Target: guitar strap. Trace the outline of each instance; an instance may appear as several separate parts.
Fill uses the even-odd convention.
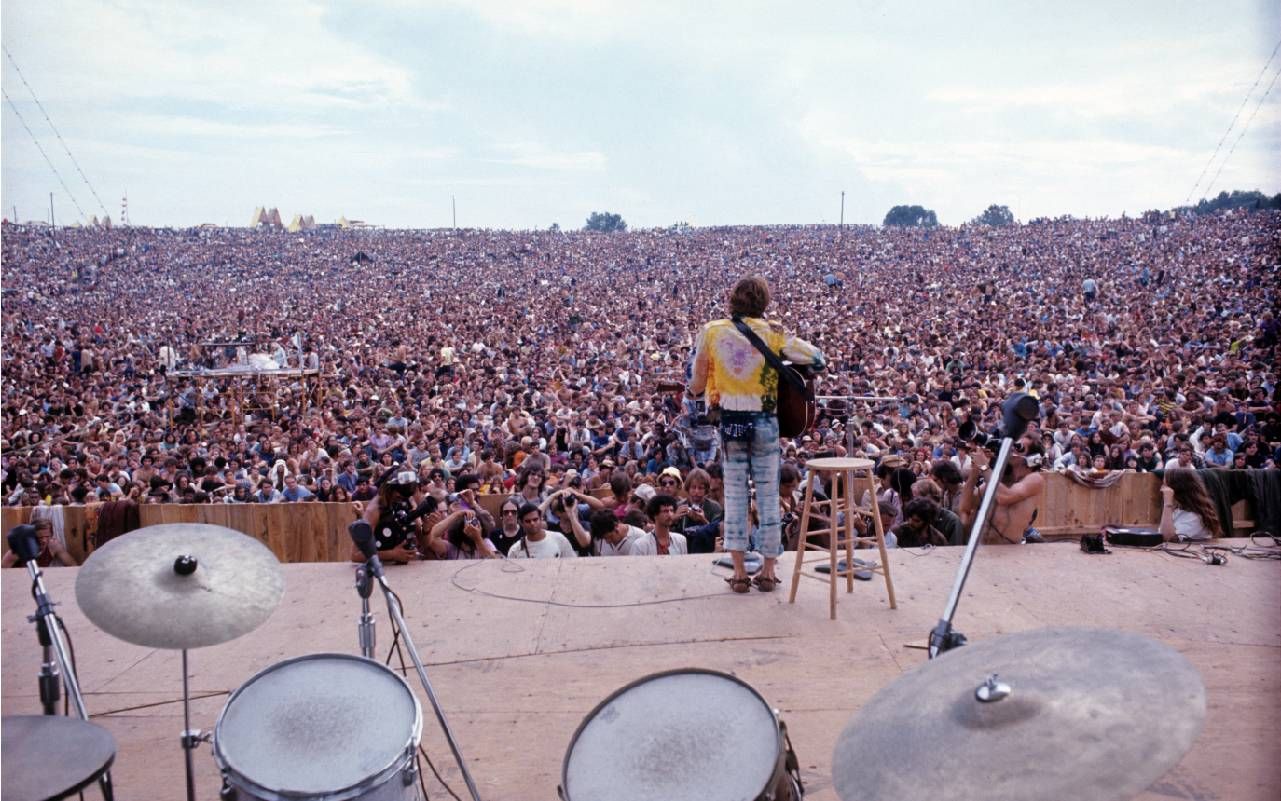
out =
[[[731,319],[738,330],[764,357],[767,363],[778,372],[780,376],[795,388],[803,391],[806,383],[796,371],[787,369],[779,356],[772,351],[750,327],[740,317],[736,316]]]

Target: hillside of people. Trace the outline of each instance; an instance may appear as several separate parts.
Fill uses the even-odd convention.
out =
[[[598,487],[609,468],[651,485],[665,469],[715,468],[716,447],[681,398],[695,336],[705,321],[725,315],[726,292],[741,275],[763,275],[774,292],[769,314],[826,355],[819,394],[885,397],[832,408],[809,435],[784,443],[784,463],[854,450],[927,476],[940,460],[966,467],[966,446],[957,430],[970,417],[981,432],[996,427],[999,401],[1017,389],[1039,397],[1047,466],[1100,472],[1182,466],[1263,469],[1281,461],[1281,411],[1277,391],[1281,211],[950,227],[740,227],[596,233],[458,230],[313,230],[297,234],[240,229],[58,228],[5,225],[3,233],[3,496],[6,505],[71,504],[125,497],[143,503],[369,499],[382,467],[407,465],[444,492],[461,473],[479,476],[485,494],[518,490],[518,468],[533,454],[562,483],[566,472]]]

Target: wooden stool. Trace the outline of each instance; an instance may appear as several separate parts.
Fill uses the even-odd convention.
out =
[[[852,592],[855,571],[869,569],[884,576],[891,610],[897,608],[889,569],[883,526],[875,504],[876,489],[872,474],[873,462],[867,458],[813,458],[806,463],[808,476],[799,524],[800,530],[788,603],[794,603],[804,565],[820,562],[823,557],[806,560],[807,551],[824,551],[830,571],[826,578],[829,585],[831,619],[836,620],[837,581],[839,577],[845,577],[847,593]],[[855,544],[873,544],[879,549],[880,563],[872,568],[859,567],[854,564]],[[829,501],[815,501],[813,497],[815,484],[824,474],[832,474],[832,490]],[[811,532],[808,527],[811,510],[825,509],[831,521],[830,528]],[[854,517],[857,513],[871,519],[875,536],[855,536]],[[859,507],[863,491],[867,491],[874,502],[871,510]],[[846,569],[838,571],[837,557],[843,547]],[[828,544],[810,543],[811,537],[825,537]],[[844,512],[843,526],[838,524],[838,517]],[[823,579],[821,575],[804,574],[811,578]]]

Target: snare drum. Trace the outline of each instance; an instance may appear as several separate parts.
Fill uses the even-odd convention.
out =
[[[385,666],[365,658],[341,654],[318,654],[282,661],[259,672],[230,696],[214,727],[214,757],[224,778],[224,797],[245,801],[349,801],[401,801],[420,799],[415,756],[422,729],[421,706],[404,680]]]
[[[563,763],[560,792],[563,801],[726,801],[749,798],[761,801],[798,801],[804,797],[796,762],[782,722],[757,691],[733,676],[708,670],[686,669],[649,675],[618,690],[601,702],[577,728]]]

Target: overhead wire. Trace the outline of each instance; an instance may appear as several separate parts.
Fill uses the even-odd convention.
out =
[[[48,156],[45,150],[9,95],[0,88],[0,93],[10,106],[29,135],[49,167],[59,182],[79,214],[82,221],[87,222],[88,218],[58,170]]]
[[[37,107],[41,112],[50,128],[53,132],[82,179],[97,202],[104,215],[108,215],[106,207],[74,156],[33,89],[7,47],[0,45],[4,53],[14,68],[18,76],[31,95]]]
[[[1242,127],[1237,137],[1234,141],[1227,154],[1220,163],[1214,177],[1206,188],[1206,194],[1209,195],[1217,181],[1225,165],[1231,158],[1237,146],[1248,130],[1254,118],[1276,84],[1278,78],[1281,74],[1281,65],[1279,65],[1267,89],[1259,99],[1250,116]]]
[[[1259,82],[1266,73],[1277,53],[1281,48],[1281,40],[1279,40],[1248,91],[1233,117],[1228,127],[1224,132],[1189,193],[1185,201],[1185,205],[1190,204],[1192,197],[1196,194],[1197,188],[1220,152],[1223,144],[1235,126],[1237,121],[1248,102]]]

